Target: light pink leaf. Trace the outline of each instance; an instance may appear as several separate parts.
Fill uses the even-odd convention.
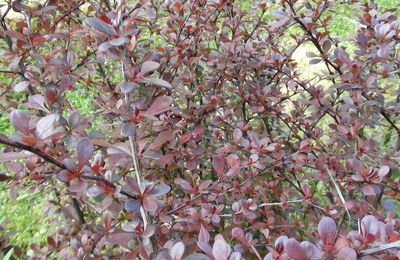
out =
[[[389,166],[383,165],[385,166],[383,166],[379,169],[378,173],[381,178],[385,177],[389,172],[390,170]]]
[[[230,248],[229,244],[226,243],[225,240],[221,239],[219,239],[215,241],[212,249],[213,257],[214,255],[215,259],[223,260],[227,260],[231,252],[231,248]]]
[[[179,243],[175,243],[171,249],[170,253],[172,260],[180,260],[182,258],[185,248],[184,244],[181,242],[177,242]]]
[[[22,81],[15,85],[15,89],[14,87],[15,92],[20,92],[24,91],[29,87],[30,83],[29,81]]]
[[[48,138],[49,137],[55,133],[56,128],[56,124],[59,118],[59,115],[55,114],[51,114],[44,117],[39,120],[36,127],[36,135],[41,138],[44,139]]]

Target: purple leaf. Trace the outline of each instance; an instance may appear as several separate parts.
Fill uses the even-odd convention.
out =
[[[163,184],[157,184],[154,188],[149,195],[154,196],[162,196],[168,193],[171,189],[169,185]]]
[[[224,157],[220,155],[216,155],[213,159],[212,162],[212,166],[215,171],[218,175],[219,176],[223,176],[224,174],[224,170],[225,162]]]
[[[79,162],[80,165],[83,165],[87,163],[92,156],[92,155],[94,151],[94,146],[89,139],[85,137],[86,138],[81,138],[78,142],[76,146],[76,150],[77,158]]]
[[[126,201],[124,205],[125,210],[132,212],[139,212],[140,204],[140,202],[136,200],[132,199],[130,199]]]
[[[147,211],[154,212],[158,209],[158,205],[157,201],[151,198],[144,198],[143,201],[143,206]]]
[[[127,94],[125,93],[129,93],[135,89],[135,88],[139,87],[139,85],[133,82],[125,81],[120,85],[121,92]]]
[[[357,258],[357,254],[355,250],[351,248],[347,247],[344,247],[340,249],[337,255],[337,260],[356,260]]]
[[[364,236],[366,236],[369,234],[371,234],[375,236],[380,232],[380,224],[376,217],[371,215],[368,215],[364,217],[361,222],[361,231]]]
[[[86,181],[83,181],[78,178],[75,178],[70,181],[69,189],[71,192],[75,192],[78,193],[83,191],[86,190],[86,189],[88,185]]]
[[[210,235],[208,231],[207,232],[207,228],[206,230],[202,224],[200,227],[200,229],[198,238],[198,242],[199,241],[203,242],[208,243],[210,239]]]
[[[335,222],[332,218],[328,217],[323,217],[320,221],[318,225],[318,231],[320,238],[321,238],[324,245],[332,245],[334,241],[336,235],[337,227]]]
[[[173,87],[170,83],[162,79],[158,78],[150,77],[145,77],[147,78],[143,78],[142,81],[144,83],[150,84],[161,87],[164,87],[168,89],[172,89]]]
[[[44,139],[48,138],[49,137],[55,133],[56,129],[56,124],[59,118],[59,115],[55,114],[51,114],[44,117],[39,120],[36,127],[36,135],[41,138]]]
[[[29,135],[29,118],[27,114],[24,111],[16,109],[17,110],[13,110],[10,114],[10,121],[13,126],[14,127],[25,135]]]
[[[293,238],[292,238],[290,239],[289,239],[285,242],[284,249],[288,256],[294,259],[295,260],[306,260],[304,253],[298,241]]]
[[[114,28],[109,25],[103,21],[97,18],[89,17],[87,18],[86,19],[86,23],[91,27],[97,30],[110,36],[113,36],[117,34]]]
[[[161,65],[157,62],[153,61],[144,61],[141,67],[141,74],[144,75],[148,74],[148,73],[156,71],[160,66]]]
[[[364,186],[362,190],[363,190],[364,195],[369,196],[375,195],[375,193],[374,189],[372,185],[367,184],[367,185]]]

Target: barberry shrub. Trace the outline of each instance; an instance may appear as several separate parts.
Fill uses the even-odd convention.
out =
[[[73,259],[223,259],[398,259],[400,242],[398,213],[400,140],[399,43],[399,24],[394,10],[382,10],[372,2],[322,0],[306,1],[292,0],[268,1],[198,0],[194,1],[120,0],[47,0],[43,5],[8,0],[1,15],[2,71],[11,81],[1,83],[5,92],[20,92],[17,103],[10,94],[1,98],[15,132],[8,136],[0,134],[0,141],[4,146],[0,158],[9,172],[0,176],[15,196],[27,185],[46,194],[56,194],[56,200],[49,198],[48,211],[59,213],[67,220],[49,234],[46,245],[32,244],[33,257]],[[346,40],[338,37],[329,30],[336,8],[343,5],[352,10],[356,29]],[[91,113],[83,115],[71,102],[71,93],[82,92],[92,104]],[[293,57],[297,51],[307,51],[309,64],[303,64]]]

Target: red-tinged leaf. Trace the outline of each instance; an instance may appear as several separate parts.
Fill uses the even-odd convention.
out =
[[[368,215],[364,217],[361,222],[361,231],[365,238],[368,234],[371,234],[375,236],[379,234],[380,230],[380,224],[376,217],[371,215]]]
[[[168,96],[161,96],[157,98],[156,98],[150,107],[144,112],[143,111],[143,116],[147,117],[151,116],[154,116],[160,114],[169,110],[173,107],[171,107],[172,101],[172,97]]]
[[[29,152],[9,152],[7,153],[0,153],[0,163],[5,163],[3,162],[11,161],[19,159],[29,158],[33,157],[37,157],[38,156],[34,154]]]
[[[355,250],[351,248],[347,247],[344,247],[340,249],[337,255],[337,260],[357,260],[357,254]]]
[[[226,174],[227,178],[228,177],[236,176],[238,173],[239,175],[239,173],[241,169],[240,167],[234,167],[230,169],[229,169],[227,173]]]
[[[299,242],[292,238],[286,241],[284,245],[284,249],[288,256],[294,259],[295,260],[306,260],[304,253],[299,243]]]
[[[155,212],[158,208],[158,204],[156,200],[151,198],[144,198],[143,201],[143,206],[145,209],[146,210],[150,212]]]
[[[240,166],[240,162],[239,157],[235,154],[230,154],[226,159],[227,163],[231,168],[235,167],[239,167]]]
[[[160,87],[164,87],[168,89],[172,89],[173,87],[170,83],[162,79],[158,78],[150,77],[145,77],[147,78],[143,78],[142,81],[144,83],[151,84]]]
[[[337,228],[335,221],[332,218],[328,217],[323,217],[320,221],[318,225],[318,232],[321,239],[324,245],[333,245],[336,234]]]
[[[10,114],[10,121],[13,127],[14,127],[19,131],[25,135],[29,135],[29,118],[27,114],[24,111],[16,109],[17,110],[13,110]]]
[[[170,255],[172,259],[173,260],[180,260],[182,257],[185,250],[185,246],[184,245],[182,242],[178,242],[174,244],[170,251]]]
[[[150,144],[149,149],[160,149],[164,143],[172,141],[175,137],[176,133],[174,130],[167,130],[159,133],[157,137],[152,141],[154,142]]]
[[[15,89],[14,87],[15,92],[20,92],[24,91],[29,87],[30,83],[29,81],[22,81],[15,85]]]
[[[219,177],[220,175],[220,177],[224,175],[225,171],[224,166],[225,168],[225,160],[223,156],[221,155],[215,155],[212,161],[212,166],[215,171],[216,172]]]
[[[78,160],[80,165],[83,165],[87,163],[92,156],[94,151],[94,146],[91,141],[88,138],[84,137],[86,138],[82,138],[77,142],[76,149],[77,158]]]
[[[0,182],[3,182],[8,180],[12,178],[12,177],[5,174],[0,174]]]
[[[213,256],[216,258],[214,259],[227,260],[231,252],[231,248],[230,248],[229,244],[226,243],[225,240],[221,239],[219,239],[214,242],[214,244],[212,250]]]
[[[71,180],[69,184],[69,189],[71,192],[75,192],[78,193],[83,191],[86,190],[88,185],[86,181],[84,181],[79,178],[75,178]]]
[[[153,61],[144,61],[141,67],[141,72],[139,72],[143,75],[147,75],[148,73],[156,71],[160,66],[161,65],[157,62]]]
[[[208,231],[207,232],[207,228],[206,230],[202,224],[200,227],[200,229],[198,239],[198,241],[208,243],[210,239],[210,235]]]
[[[106,34],[110,36],[114,36],[117,34],[114,28],[100,19],[91,17],[87,17],[89,18],[86,18],[86,23],[91,27],[96,30]]]

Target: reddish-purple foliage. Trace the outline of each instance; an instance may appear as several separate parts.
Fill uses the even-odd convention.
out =
[[[9,97],[2,98],[15,131],[11,136],[0,135],[0,142],[6,146],[0,156],[0,162],[5,162],[10,173],[0,175],[1,182],[6,180],[14,197],[28,182],[38,189],[56,191],[58,202],[48,201],[53,210],[68,219],[62,227],[49,234],[47,245],[31,245],[36,256],[49,257],[54,253],[62,259],[188,259],[359,259],[398,259],[400,221],[395,211],[399,194],[398,168],[400,155],[399,96],[399,23],[394,13],[378,9],[376,5],[352,1],[358,24],[357,32],[346,41],[331,34],[329,25],[339,1],[301,1],[293,0],[267,1],[246,7],[232,0],[165,1],[116,1],[48,0],[45,5],[31,6],[16,0],[6,6],[1,21],[3,71],[13,79],[4,90],[24,93],[18,102]],[[71,91],[82,91],[92,102],[92,113],[84,116],[69,100]],[[308,46],[309,67],[304,71],[294,59],[294,52]],[[20,15],[15,19],[8,18],[11,10]]]

